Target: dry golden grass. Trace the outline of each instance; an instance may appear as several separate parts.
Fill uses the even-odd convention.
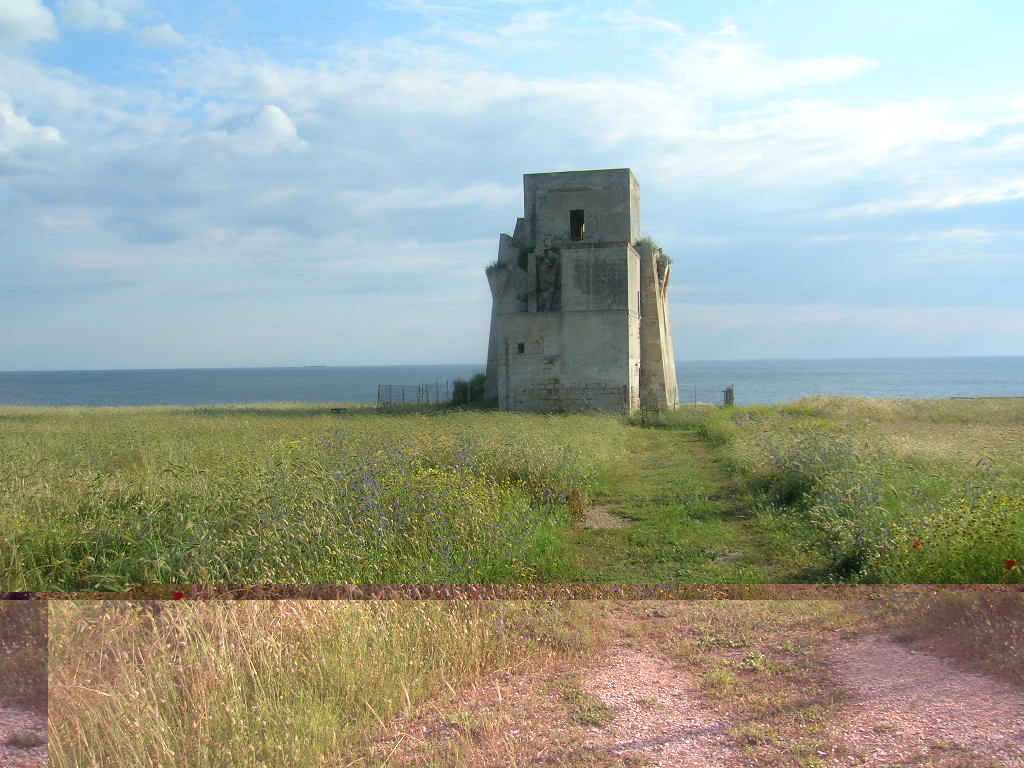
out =
[[[50,736],[52,765],[84,767],[108,765],[247,768],[353,765],[369,754],[394,725],[420,717],[425,705],[450,709],[457,693],[490,676],[521,672],[556,655],[569,659],[592,642],[588,622],[573,619],[582,612],[577,606],[524,601],[210,601],[54,601],[50,603]]]
[[[884,450],[899,458],[919,462],[938,471],[951,470],[963,475],[982,461],[992,462],[1017,475],[1024,475],[1024,398],[905,400],[820,396],[797,401],[794,406],[832,419],[839,428],[858,436],[864,448]]]

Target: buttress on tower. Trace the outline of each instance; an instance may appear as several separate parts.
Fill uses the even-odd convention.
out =
[[[497,260],[486,269],[493,301],[484,396],[506,411],[576,411],[597,410],[633,412],[642,407],[675,408],[679,401],[668,304],[671,264],[650,240],[639,238],[639,185],[629,168],[530,174],[524,174],[524,217],[517,220],[513,235],[501,234]]]

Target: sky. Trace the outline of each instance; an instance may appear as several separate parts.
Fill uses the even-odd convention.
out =
[[[1024,52],[1024,5],[1016,0],[717,0],[713,2],[490,0],[261,0],[0,0],[0,370],[481,363],[485,360],[491,300],[483,270],[522,211],[522,173],[630,167],[641,187],[641,227],[673,258],[671,313],[678,360],[976,355],[1024,355]]]

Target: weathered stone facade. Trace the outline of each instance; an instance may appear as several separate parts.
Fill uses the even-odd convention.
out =
[[[524,174],[525,216],[517,220],[513,235],[501,234],[497,260],[486,269],[493,300],[486,377],[486,397],[497,401],[501,409],[523,411],[637,410],[640,406],[662,408],[677,406],[678,398],[667,294],[672,268],[657,248],[639,237],[639,187],[630,169]]]

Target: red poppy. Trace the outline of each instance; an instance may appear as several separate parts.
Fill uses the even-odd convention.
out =
[[[1011,559],[1006,561],[1006,567],[1009,571],[1010,570],[1014,569],[1017,565],[1017,561],[1013,559]]]
[[[183,599],[185,597],[185,593],[181,591],[178,591],[174,593],[174,599],[177,600]]]
[[[920,549],[923,547],[923,543],[919,540],[917,540],[912,545],[914,549]]]

